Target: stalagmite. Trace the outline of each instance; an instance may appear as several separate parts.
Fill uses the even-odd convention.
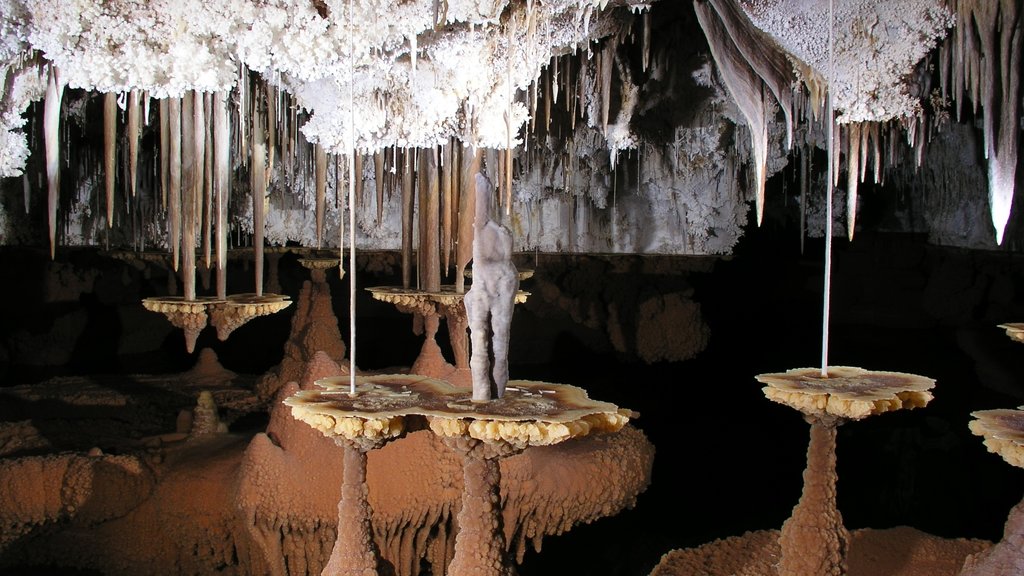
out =
[[[376,220],[378,224],[382,221],[383,214],[385,182],[384,157],[383,151],[379,150],[374,152],[375,187],[376,197]]]
[[[322,236],[324,224],[324,216],[326,208],[327,152],[322,145],[318,143],[314,146],[315,162],[315,192],[316,245],[319,250],[322,246]]]
[[[169,136],[168,180],[169,184],[168,200],[169,204],[168,210],[170,222],[169,231],[169,245],[172,250],[173,269],[177,272],[179,263],[181,241],[181,207],[182,134],[181,109],[183,100],[179,97],[171,97],[169,103],[168,114]]]
[[[412,243],[414,199],[414,155],[412,150],[406,148],[402,154],[404,165],[402,172],[403,176],[401,188],[402,200],[402,211],[401,215],[402,227],[402,269],[403,287],[408,289],[411,285],[412,271]]]
[[[216,92],[214,96],[214,105],[213,109],[214,121],[215,174],[214,187],[216,210],[217,297],[221,299],[226,298],[226,279],[227,237],[228,233],[227,220],[228,189],[231,166],[230,147],[230,129],[228,118],[227,101],[229,94],[222,92]]]
[[[103,136],[104,174],[106,209],[106,220],[108,230],[112,228],[114,207],[114,200],[116,176],[116,145],[117,95],[113,92],[104,93],[103,107]]]
[[[129,189],[132,199],[136,196],[137,189],[138,169],[138,153],[140,134],[140,116],[141,112],[140,93],[138,90],[132,90],[129,97],[127,127],[127,136],[129,151],[128,157],[129,173]]]
[[[43,128],[45,144],[46,167],[48,192],[48,223],[51,259],[55,258],[56,227],[57,223],[57,207],[59,198],[60,182],[59,139],[59,131],[63,85],[56,67],[50,66],[44,109],[44,121]]]
[[[862,126],[858,123],[852,123],[848,125],[849,135],[847,162],[847,230],[848,238],[851,242],[854,236],[857,205],[857,195],[859,176],[858,168],[861,163],[861,141]]]
[[[757,225],[761,224],[763,214],[768,142],[766,110],[763,83],[730,39],[723,23],[712,8],[707,4],[698,0],[694,2],[694,8],[699,22],[707,37],[712,54],[728,90],[747,122],[751,137],[753,161],[755,167],[756,205]]]

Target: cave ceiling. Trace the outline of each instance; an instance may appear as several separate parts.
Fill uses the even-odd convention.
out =
[[[496,205],[523,251],[729,254],[751,219],[761,226],[772,195],[765,182],[784,171],[798,193],[805,234],[821,235],[830,162],[839,230],[852,238],[858,224],[858,189],[894,188],[915,198],[915,210],[895,208],[883,221],[896,230],[924,232],[935,242],[992,249],[1017,232],[1011,221],[1020,134],[1021,15],[1015,0],[700,0],[680,2],[533,0],[442,0],[383,3],[366,0],[82,0],[71,2],[0,1],[0,177],[0,244],[98,245],[168,251],[180,189],[191,188],[195,203],[209,215],[222,188],[228,219],[220,232],[239,244],[251,243],[258,212],[267,244],[332,247],[346,244],[345,221],[354,223],[358,248],[397,249],[402,243],[402,179],[408,170],[452,183],[458,198],[458,172],[469,155],[497,186]],[[457,201],[446,195],[441,209],[458,218]]]

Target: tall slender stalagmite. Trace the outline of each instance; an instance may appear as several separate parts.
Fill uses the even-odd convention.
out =
[[[140,120],[141,112],[140,93],[138,89],[133,89],[130,93],[128,106],[127,133],[128,146],[129,150],[128,156],[129,176],[128,188],[132,199],[136,196],[137,189],[138,169],[138,151],[140,136]]]
[[[414,201],[414,177],[415,169],[414,164],[415,160],[413,150],[407,148],[402,152],[403,164],[403,176],[401,189],[402,195],[402,269],[403,287],[408,289],[411,285],[412,273],[412,245]]]
[[[181,184],[182,158],[182,116],[181,112],[182,102],[182,97],[172,97],[169,102],[168,113],[169,139],[168,176],[169,187],[168,196],[168,210],[170,222],[169,231],[169,245],[172,250],[173,269],[177,271],[179,266],[181,239]]]
[[[113,92],[104,93],[103,108],[103,146],[105,193],[107,229],[112,228],[116,175],[116,146],[117,94]]]
[[[59,147],[59,130],[61,103],[63,92],[63,85],[56,67],[50,66],[44,109],[44,122],[43,129],[44,133],[48,195],[48,219],[51,259],[55,258],[56,227],[57,223],[57,208],[59,197],[60,180]]]
[[[196,187],[200,175],[197,171],[197,156],[195,130],[195,100],[194,93],[188,91],[181,99],[181,120],[180,124],[181,148],[181,196],[180,200],[181,212],[181,265],[180,274],[183,284],[185,301],[194,301],[196,296],[195,285]]]
[[[314,146],[315,162],[315,209],[316,231],[316,244],[319,250],[322,246],[322,236],[324,224],[324,216],[326,208],[327,152],[322,145],[318,143]]]
[[[217,293],[217,297],[222,299],[226,298],[226,270],[228,226],[227,222],[228,187],[231,167],[230,146],[231,133],[228,118],[228,110],[227,101],[230,95],[224,92],[216,92],[214,96],[214,141],[216,170],[214,184],[214,189],[216,209]]]
[[[475,197],[475,187],[476,175],[480,170],[480,157],[479,150],[473,145],[462,149],[460,167],[460,184],[457,251],[456,258],[456,292],[461,293],[465,292],[464,273],[466,267],[472,258],[472,249],[474,234]]]

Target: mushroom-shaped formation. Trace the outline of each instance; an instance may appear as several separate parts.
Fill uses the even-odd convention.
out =
[[[1004,527],[1003,538],[992,547],[976,555],[968,557],[961,572],[961,576],[1007,576],[1024,574],[1024,499],[1010,511]],[[971,414],[975,419],[969,423],[970,430],[975,434],[983,437],[983,441],[988,450],[999,455],[1011,465],[1024,468],[1024,406],[1015,410],[1003,409],[976,411]]]
[[[280,401],[300,391],[329,386],[345,388],[349,377],[324,378],[342,373],[342,369],[325,354],[317,352],[300,381],[286,383],[275,396],[266,433],[256,434],[242,459],[236,507],[243,512],[254,554],[252,571],[276,575],[319,573],[326,564],[336,538],[335,525],[344,473],[343,465],[324,466],[325,461],[341,463],[344,449],[290,414],[291,409]],[[544,537],[566,533],[578,525],[611,516],[633,506],[650,481],[655,448],[641,431],[627,424],[619,433],[586,436],[575,440],[529,450],[501,461],[504,531],[510,550],[521,563],[529,546],[539,553]],[[454,554],[463,484],[461,459],[435,434],[426,430],[411,431],[367,455],[367,479],[375,542],[385,561],[391,564],[396,576],[443,575]]]
[[[292,303],[286,295],[268,293],[258,294],[252,293],[229,295],[226,301],[222,300],[210,304],[210,324],[216,328],[218,340],[225,341],[234,330],[256,317],[272,314],[284,309]]]
[[[1014,341],[1024,343],[1024,323],[1006,323],[1004,324],[999,324],[998,327],[1002,328],[1006,331],[1006,335]]]
[[[174,326],[184,330],[187,351],[192,354],[199,334],[206,326],[208,322],[207,307],[223,301],[213,298],[199,298],[192,300],[181,297],[153,297],[144,299],[142,303],[147,310],[164,314]]]
[[[437,293],[396,286],[380,286],[367,288],[375,300],[393,304],[400,312],[413,314],[416,319],[414,331],[418,336],[422,328],[425,333],[425,339],[418,356],[410,367],[410,373],[441,379],[457,385],[472,386],[467,338],[469,323],[464,302],[465,293],[460,293],[455,285],[442,285]],[[455,362],[454,366],[446,362],[435,337],[442,317],[448,324],[448,331]],[[515,295],[515,303],[520,304],[525,302],[530,293],[519,289]]]
[[[934,380],[926,377],[898,372],[870,371],[856,367],[831,366],[825,375],[819,368],[791,369],[784,373],[761,374],[755,378],[766,386],[762,389],[767,398],[801,411],[811,426],[802,494],[790,517],[783,524],[780,536],[781,551],[778,574],[788,576],[840,576],[845,574],[849,536],[836,505],[836,433],[838,426],[844,422],[903,408],[924,407],[931,399]]]
[[[409,409],[420,403],[421,395],[444,396],[447,385],[439,381],[421,377],[397,375],[360,378],[354,392],[337,384],[337,379],[323,379],[322,390],[302,390],[284,400],[292,409],[292,415],[335,441],[344,451],[344,471],[341,496],[338,506],[338,521],[337,538],[324,572],[328,574],[370,576],[378,573],[379,555],[375,548],[370,527],[370,511],[366,480],[367,452],[381,447],[404,432],[404,419]]]
[[[456,576],[469,575],[502,576],[515,574],[514,565],[508,557],[500,501],[501,459],[533,446],[547,446],[594,432],[617,432],[629,421],[628,412],[608,403],[591,400],[583,389],[570,386],[524,381],[509,384],[500,398],[485,402],[474,401],[476,393],[465,391],[442,407],[430,406],[428,417],[431,430],[463,456],[463,486],[462,507],[458,516],[459,533],[456,538],[454,555],[448,567],[448,573]]]

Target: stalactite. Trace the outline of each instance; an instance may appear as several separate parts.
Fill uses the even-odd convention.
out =
[[[180,124],[181,138],[181,210],[182,214],[181,241],[181,266],[180,273],[183,284],[185,300],[192,301],[196,300],[195,279],[196,191],[200,175],[197,171],[197,155],[198,157],[195,117],[195,104],[194,93],[188,92],[181,98],[181,120]]]
[[[250,95],[249,76],[248,71],[244,64],[239,63],[238,96],[238,136],[240,153],[243,159],[249,158],[249,136],[247,132],[249,128],[249,120],[251,101]]]
[[[204,265],[208,271],[212,266],[212,225],[215,218],[214,214],[213,187],[213,159],[214,147],[211,121],[205,119],[201,128],[203,132],[205,153],[203,161],[204,169],[202,203],[202,241]],[[206,116],[212,118],[213,112],[213,102],[211,93],[203,93],[203,105]]]
[[[55,258],[57,215],[57,210],[59,198],[60,178],[59,131],[60,126],[61,104],[64,87],[56,67],[51,65],[48,76],[48,81],[44,106],[44,122],[43,127],[45,147],[48,199],[48,224],[51,260]]]
[[[871,124],[871,139],[873,146],[873,160],[874,176],[873,181],[877,184],[882,184],[882,145],[880,138],[881,129],[879,123],[876,122]]]
[[[550,130],[551,114],[551,96],[550,81],[542,83],[545,92],[543,100],[544,102],[544,130],[546,134]],[[541,78],[544,79],[546,75],[542,74]]]
[[[650,58],[651,25],[651,9],[649,8],[643,12],[643,29],[642,52],[642,71],[646,73],[649,66]]]
[[[278,141],[278,119],[277,115],[278,111],[278,103],[280,99],[280,92],[277,87],[266,84],[266,89],[268,101],[266,106],[267,122],[267,172],[272,175],[274,171],[276,158],[275,158]],[[317,243],[319,248],[320,243],[319,234],[321,229],[318,227]]]
[[[254,112],[253,117],[250,170],[251,174],[251,185],[253,208],[253,242],[255,266],[255,292],[258,297],[263,295],[264,240],[264,206],[267,183],[266,167],[266,144],[263,125],[263,119],[260,114]]]
[[[168,243],[172,251],[173,270],[179,270],[181,227],[181,207],[182,141],[182,99],[178,97],[172,97],[169,102],[168,113],[169,139],[168,178],[169,183],[168,204],[169,202],[168,213],[170,220]]]
[[[556,55],[552,57],[552,71],[549,78],[551,89],[552,104],[557,104],[559,93],[559,63],[560,57]],[[511,64],[511,59],[509,59],[509,67]]]
[[[857,205],[857,195],[859,176],[858,168],[860,164],[861,152],[861,138],[862,126],[858,123],[852,123],[848,125],[849,136],[848,134],[847,175],[847,232],[848,238],[851,242],[854,236]]]
[[[411,149],[406,148],[402,155],[404,163],[401,191],[402,195],[402,275],[404,288],[410,288],[412,276],[412,246],[414,199],[414,157]]]
[[[464,293],[465,288],[464,284],[465,280],[464,274],[466,267],[472,258],[472,249],[474,234],[475,196],[475,181],[476,175],[480,170],[480,154],[478,149],[472,145],[467,149],[463,149],[460,159],[459,207],[456,262],[456,293]]]
[[[363,196],[364,192],[363,169],[363,156],[356,151],[352,151],[353,161],[354,164],[352,177],[354,181],[349,183],[354,186],[355,197],[359,203],[360,206],[365,205],[365,200]]]
[[[319,250],[322,246],[322,234],[324,226],[324,218],[326,207],[327,153],[321,144],[317,143],[314,147],[315,161],[315,187],[316,195],[315,199],[316,239],[316,245]]]
[[[169,98],[160,99],[159,110],[160,156],[160,177],[161,205],[166,212],[167,209],[169,185],[169,162],[170,148],[169,137],[170,133],[169,122]]]
[[[453,193],[452,180],[450,176],[453,170],[454,143],[451,139],[442,149],[443,158],[441,176],[441,200],[440,204],[441,214],[441,265],[446,275],[450,265],[450,261],[452,237],[452,212],[451,208]]]
[[[128,180],[130,196],[135,199],[137,191],[138,169],[138,151],[140,135],[140,114],[141,110],[140,97],[140,92],[137,90],[131,90],[129,98],[128,109],[127,127],[128,155],[128,165],[129,169]]]
[[[112,228],[113,221],[116,172],[116,134],[117,112],[117,94],[113,92],[104,93],[103,104],[103,155],[106,209],[106,222],[108,230]]]
[[[204,218],[204,202],[206,143],[206,124],[204,102],[204,97],[201,92],[193,91],[191,95],[187,96],[193,99],[192,117],[185,121],[192,121],[193,157],[193,180],[192,185],[194,216],[195,220],[192,231],[193,237],[195,237],[197,228]]]
[[[717,17],[713,8],[701,1],[695,1],[694,6],[697,18],[708,40],[712,54],[728,90],[747,122],[750,133],[753,158],[755,169],[755,201],[757,224],[761,224],[763,214],[768,142],[766,110],[766,104],[764,96],[764,83],[747,62],[731,40],[722,21]]]
[[[536,133],[536,122],[538,99],[538,89],[537,87],[538,83],[537,78],[531,82],[529,89],[530,107],[529,129],[531,133]]]
[[[382,222],[384,203],[385,180],[384,157],[384,152],[378,149],[374,154],[375,187],[376,197],[376,220],[378,225]]]
[[[794,107],[792,87],[795,81],[791,62],[784,53],[780,50],[757,29],[750,22],[734,0],[709,0],[718,14],[734,45],[741,53],[743,58],[771,91],[782,109],[786,122],[786,149],[792,146],[793,109]]]
[[[228,188],[231,167],[230,144],[231,131],[228,120],[228,102],[229,94],[224,92],[217,92],[214,96],[214,141],[216,172],[214,188],[216,200],[217,278],[217,297],[221,299],[226,298],[226,278],[227,238],[229,231],[227,225],[227,208],[229,192]]]
[[[421,290],[429,292],[440,292],[439,219],[439,191],[437,147],[430,147],[419,152],[419,247],[419,285]]]
[[[867,169],[867,164],[869,145],[868,143],[870,131],[870,127],[874,122],[869,123],[865,122],[859,126],[859,131],[860,141],[858,175],[859,182],[864,183]]]
[[[611,89],[612,71],[614,67],[613,59],[614,51],[614,44],[612,39],[607,39],[604,48],[602,49],[599,63],[600,83],[601,111],[601,116],[602,134],[607,135],[607,127],[609,122]]]
[[[577,88],[578,98],[578,102],[576,106],[579,111],[579,115],[581,120],[586,109],[586,103],[585,98],[587,93],[586,86],[589,63],[589,59],[581,56],[578,72],[578,80],[579,84]],[[574,131],[575,128],[576,116],[575,112],[571,119],[571,126]]]

